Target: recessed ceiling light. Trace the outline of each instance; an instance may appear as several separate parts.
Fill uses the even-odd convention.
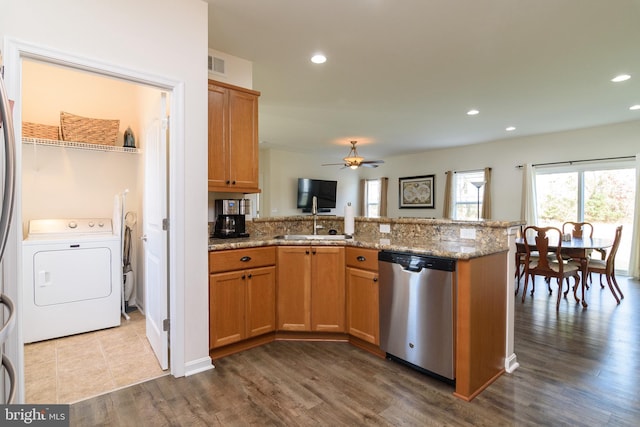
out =
[[[620,74],[611,79],[612,82],[622,82],[627,80],[631,78],[631,76],[627,74]]]
[[[632,106],[628,109],[633,110],[640,110],[640,104],[637,104]]]
[[[513,126],[508,126],[510,127],[506,127],[505,130],[509,132],[513,131],[517,128]]]
[[[327,59],[324,55],[320,54],[314,54],[316,55],[312,56],[311,61],[316,64],[320,64],[325,63]]]
[[[472,109],[467,112],[467,115],[475,115],[479,114],[479,110],[475,109]]]

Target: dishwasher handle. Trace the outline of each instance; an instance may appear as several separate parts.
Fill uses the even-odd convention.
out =
[[[422,265],[411,265],[407,266],[402,266],[403,271],[407,271],[413,273],[419,273],[422,271],[423,267]]]

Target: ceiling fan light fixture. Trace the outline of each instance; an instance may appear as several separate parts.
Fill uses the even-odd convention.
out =
[[[349,156],[342,159],[349,164],[354,164],[358,165],[359,164],[364,160],[364,158],[359,156]]]
[[[356,147],[357,141],[350,141],[351,148],[347,156],[343,158],[343,163],[338,164],[346,168],[357,169],[361,166],[374,168],[379,166],[377,165],[385,162],[381,160],[373,160],[365,161],[364,157],[359,156]],[[323,166],[335,165],[337,164],[323,164]]]

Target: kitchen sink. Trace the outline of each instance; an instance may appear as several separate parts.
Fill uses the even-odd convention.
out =
[[[342,234],[328,235],[299,234],[294,235],[283,235],[275,236],[275,239],[288,240],[341,240],[350,239],[353,237]]]

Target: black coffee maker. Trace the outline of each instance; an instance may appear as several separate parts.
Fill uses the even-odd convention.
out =
[[[245,227],[245,215],[250,212],[250,199],[215,199],[215,210],[217,217],[215,224],[213,237],[218,238],[230,238],[249,237]]]

